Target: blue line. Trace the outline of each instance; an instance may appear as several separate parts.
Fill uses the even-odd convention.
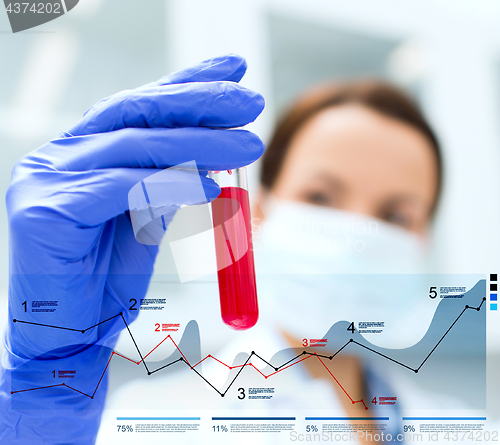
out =
[[[389,420],[389,417],[305,417],[305,420]]]
[[[145,181],[141,181],[142,188],[144,193],[145,197],[147,203],[150,204],[150,202],[146,187],[145,183],[143,182]]]
[[[487,421],[486,417],[404,417],[401,419],[406,420],[482,420]]]
[[[212,420],[264,420],[296,420],[296,418],[294,417],[212,417]]]
[[[200,420],[200,417],[117,417],[117,420]]]

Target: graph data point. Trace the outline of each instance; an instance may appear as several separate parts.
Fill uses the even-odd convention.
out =
[[[415,369],[414,372],[417,373],[418,373],[418,369]]]
[[[148,375],[151,375],[151,372],[148,371]]]
[[[330,356],[329,359],[332,360],[334,356]]]
[[[475,309],[478,311],[481,309],[479,307]]]
[[[62,386],[66,386],[66,384],[64,383],[62,383]]]
[[[18,321],[15,319],[13,319],[13,322],[16,323]]]
[[[352,401],[353,406],[356,402],[354,401]]]
[[[11,395],[14,394],[13,390],[12,392],[11,390]]]
[[[306,351],[303,351],[302,354],[306,354]]]
[[[221,397],[224,397],[226,395],[223,393],[222,392]]]
[[[468,309],[469,307],[469,305],[466,305],[465,308]]]
[[[85,330],[80,331],[83,333],[85,333]]]
[[[354,341],[351,337],[349,341],[352,342]]]
[[[486,297],[483,297],[483,301],[486,301]]]
[[[279,368],[276,367],[275,369],[274,367],[275,371],[278,371]]]
[[[123,312],[120,312],[119,315],[122,316],[123,314]]]
[[[365,410],[368,410],[368,407],[365,407]]]
[[[253,351],[252,350],[251,355],[254,355],[255,353],[255,351]]]
[[[184,361],[184,358],[182,357],[178,360],[183,361]]]
[[[95,397],[93,396],[89,397],[92,399]]]

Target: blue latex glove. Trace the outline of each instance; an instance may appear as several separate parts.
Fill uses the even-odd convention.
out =
[[[167,167],[194,160],[201,171],[199,175],[207,201],[215,199],[220,192],[218,185],[204,175],[203,170],[226,170],[250,164],[261,156],[264,146],[257,136],[245,130],[223,130],[252,122],[262,111],[265,102],[260,95],[237,84],[247,69],[244,59],[231,55],[206,61],[197,66],[171,75],[135,90],[122,92],[96,103],[71,130],[24,157],[15,166],[7,195],[10,235],[9,325],[5,340],[0,387],[0,444],[90,444],[95,442],[106,393],[106,373],[95,391],[124,323],[120,316],[83,332],[56,329],[12,321],[13,319],[83,330],[122,312],[127,323],[131,323],[139,311],[129,311],[131,298],[139,301],[146,293],[158,247],[139,243],[135,239],[128,212],[128,192],[135,184]],[[199,204],[199,196],[193,197],[191,183],[192,173],[180,172],[170,176],[166,199],[171,206]],[[32,312],[33,301],[56,301],[55,312]],[[62,382],[85,394],[60,386],[15,393],[10,392],[61,384]],[[76,371],[72,379],[60,379],[57,374],[61,371]]]

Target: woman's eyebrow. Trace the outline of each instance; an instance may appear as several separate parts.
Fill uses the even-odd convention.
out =
[[[425,206],[425,201],[415,194],[411,193],[403,193],[403,194],[392,196],[384,200],[381,207],[388,207],[405,204],[415,204]]]
[[[316,181],[320,181],[325,183],[330,188],[336,191],[345,191],[347,187],[343,181],[333,175],[322,172],[311,177],[310,182]]]

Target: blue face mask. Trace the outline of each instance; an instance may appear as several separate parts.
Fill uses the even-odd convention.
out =
[[[261,225],[254,230],[254,246],[258,288],[262,319],[279,326],[298,338],[321,338],[335,322],[346,320],[358,326],[359,322],[384,322],[382,332],[366,335],[370,341],[380,346],[398,348],[413,345],[424,335],[439,301],[429,299],[425,269],[426,245],[421,237],[406,230],[382,221],[358,214],[295,202],[279,202],[274,205]]]

